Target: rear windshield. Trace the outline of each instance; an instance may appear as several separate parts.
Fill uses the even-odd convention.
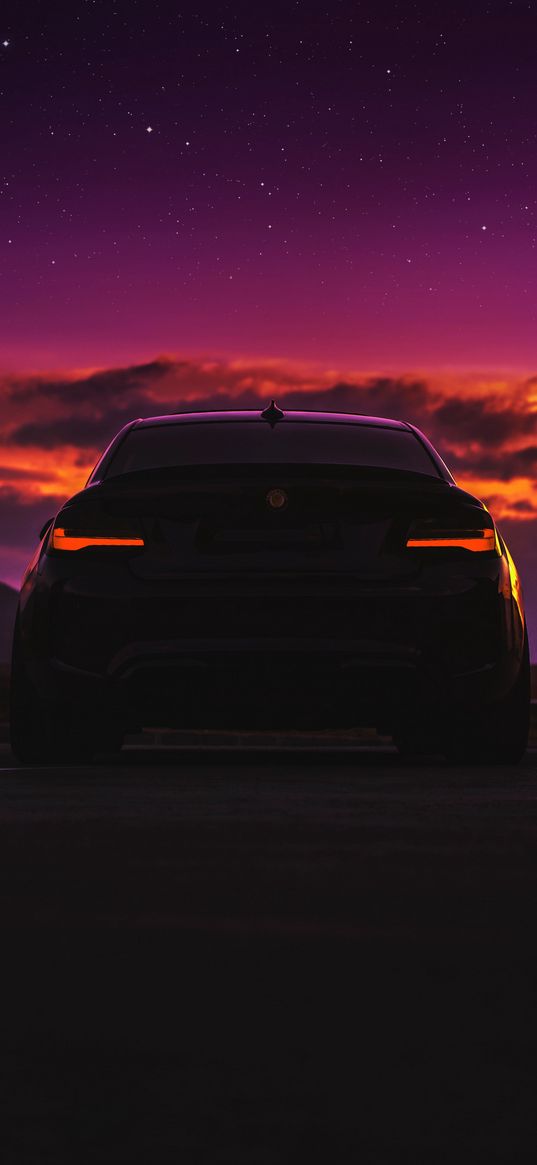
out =
[[[256,421],[228,422],[194,422],[142,427],[131,430],[112,456],[103,475],[108,478],[136,471],[193,465],[283,463],[365,466],[407,471],[437,477],[442,476],[429,451],[411,431],[386,427],[339,423],[316,423],[280,422],[273,427]]]

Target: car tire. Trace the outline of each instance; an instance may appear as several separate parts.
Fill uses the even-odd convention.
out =
[[[97,753],[119,752],[124,738],[118,725],[101,721],[98,733],[95,729],[96,716],[91,718],[76,705],[41,699],[28,673],[22,655],[18,633],[16,628],[13,647],[10,692],[10,739],[12,751],[23,765],[46,764],[90,763]]]
[[[527,635],[525,635],[524,653],[518,676],[504,700],[488,705],[473,712],[468,711],[455,713],[450,726],[446,726],[444,751],[448,760],[457,763],[485,764],[494,765],[519,763],[526,751],[528,739],[530,707],[530,665]]]

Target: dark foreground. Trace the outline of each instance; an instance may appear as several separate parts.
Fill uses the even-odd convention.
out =
[[[530,754],[520,769],[466,770],[431,764],[404,768],[389,751],[340,756],[225,755],[200,758],[174,753],[124,753],[119,763],[70,770],[17,769],[6,751],[1,772],[0,861],[2,992],[0,1135],[2,1162],[113,1162],[275,1165],[282,1163],[534,1162],[537,1151],[537,754]]]

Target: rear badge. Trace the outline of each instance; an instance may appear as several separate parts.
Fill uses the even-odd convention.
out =
[[[276,510],[282,509],[287,505],[288,497],[284,490],[277,488],[269,490],[266,496],[266,501],[270,507]]]

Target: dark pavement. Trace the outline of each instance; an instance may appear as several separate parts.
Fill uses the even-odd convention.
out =
[[[518,769],[454,769],[441,762],[403,765],[389,749],[333,753],[125,751],[117,762],[70,769],[18,769],[6,749],[0,757],[0,881],[2,1016],[0,1035],[0,1150],[2,1162],[164,1162],[265,1165],[296,1162],[533,1162],[537,1154],[537,753],[530,753]]]

